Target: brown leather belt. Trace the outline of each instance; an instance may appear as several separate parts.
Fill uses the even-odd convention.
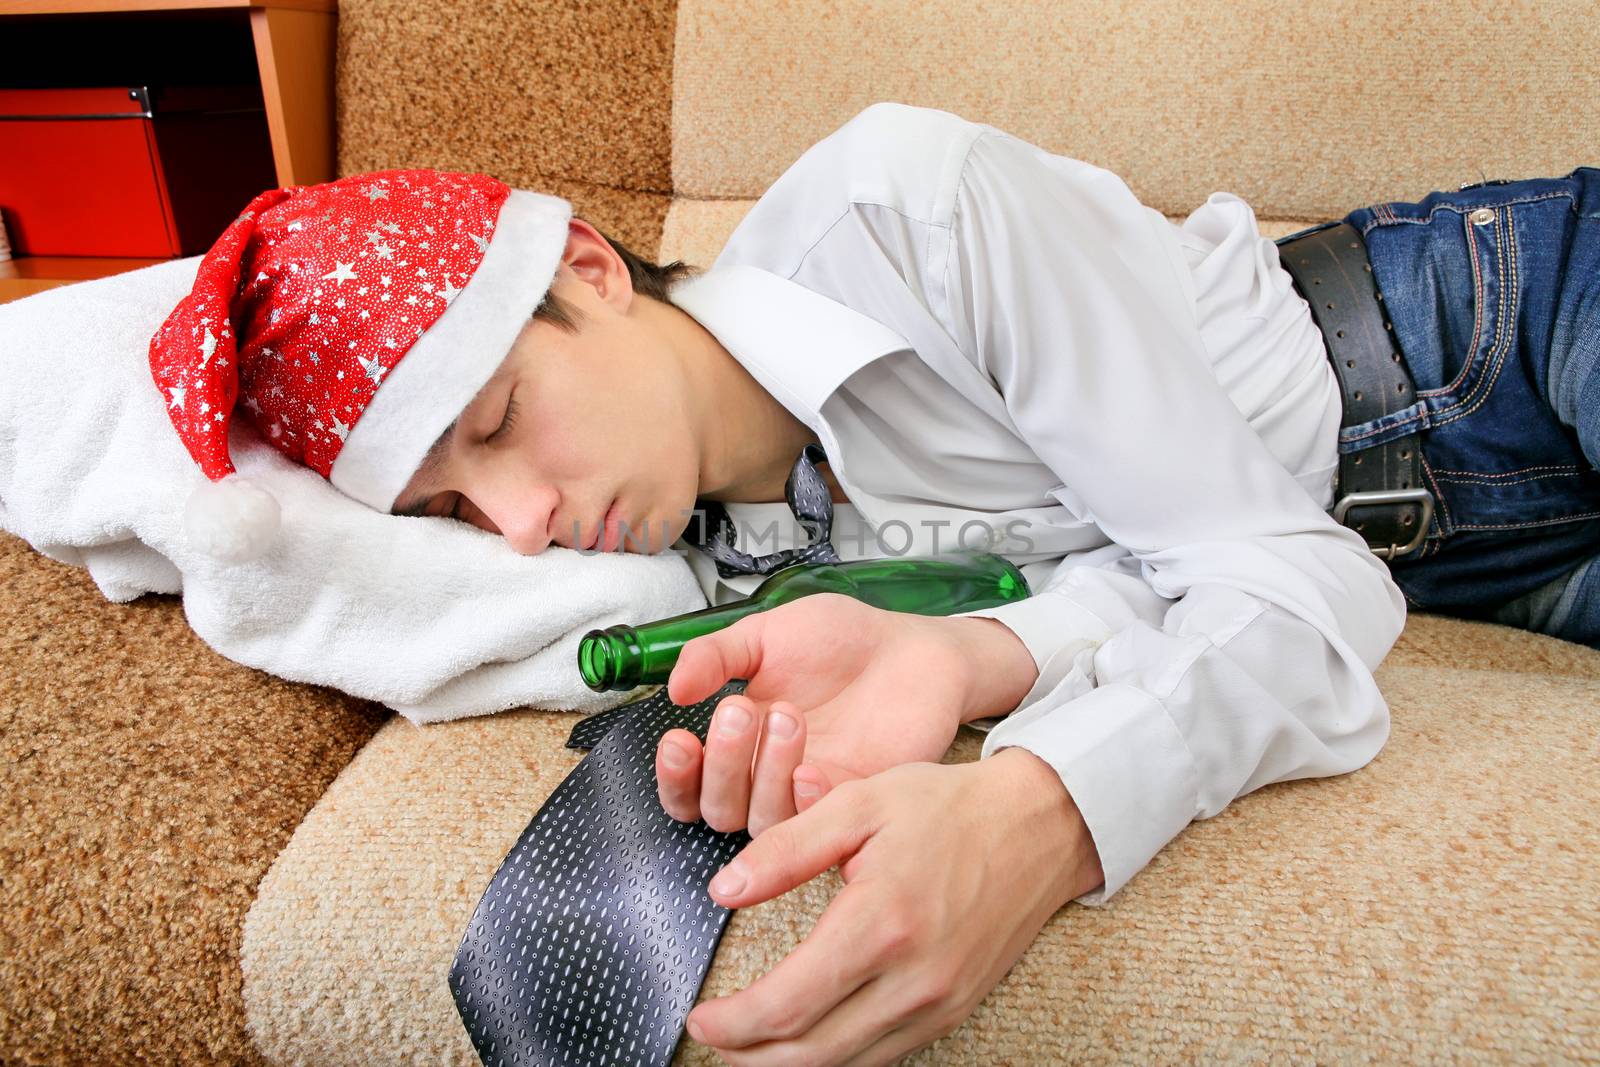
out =
[[[1277,245],[1281,262],[1310,308],[1340,385],[1343,400],[1342,429],[1414,405],[1416,388],[1399,349],[1360,234],[1350,225],[1342,222],[1284,239]],[[1417,550],[1426,538],[1435,503],[1422,478],[1420,434],[1415,432],[1382,444],[1340,454],[1334,489],[1333,519],[1363,535],[1371,551],[1388,561]]]

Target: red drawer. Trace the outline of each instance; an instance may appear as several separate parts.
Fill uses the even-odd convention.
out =
[[[154,88],[0,89],[0,203],[15,255],[166,257],[204,253],[255,194],[277,185],[259,89],[253,86]]]

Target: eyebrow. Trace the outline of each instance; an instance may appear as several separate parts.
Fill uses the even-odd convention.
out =
[[[459,415],[446,428],[429,449],[418,469],[421,482],[425,484],[431,482],[447,451],[459,423]],[[410,505],[403,508],[397,506],[391,509],[391,514],[397,516],[420,517],[434,494],[430,492],[424,492]]]

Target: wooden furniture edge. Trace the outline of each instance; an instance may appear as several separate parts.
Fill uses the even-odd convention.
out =
[[[337,0],[4,0],[0,5],[0,15],[35,15],[156,12],[214,9],[283,9],[334,14],[337,10]]]

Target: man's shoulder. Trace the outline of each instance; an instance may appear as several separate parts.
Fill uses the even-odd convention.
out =
[[[805,151],[757,201],[735,232],[724,252],[726,260],[748,262],[788,274],[803,254],[842,216],[858,206],[877,206],[910,221],[941,227],[949,225],[963,162],[973,142],[990,127],[938,109],[887,101],[871,104]]]
[[[954,142],[973,139],[991,127],[945,110],[891,101],[881,101],[864,108],[818,144],[825,145],[837,140],[847,144],[863,157],[926,159],[943,153]]]
[[[943,110],[884,100],[866,107],[814,147],[815,157],[809,160],[814,177],[834,173],[843,182],[846,197],[857,203],[876,203],[943,226],[949,220],[938,216],[949,207],[940,198],[954,198],[954,181],[971,144],[991,127]]]

